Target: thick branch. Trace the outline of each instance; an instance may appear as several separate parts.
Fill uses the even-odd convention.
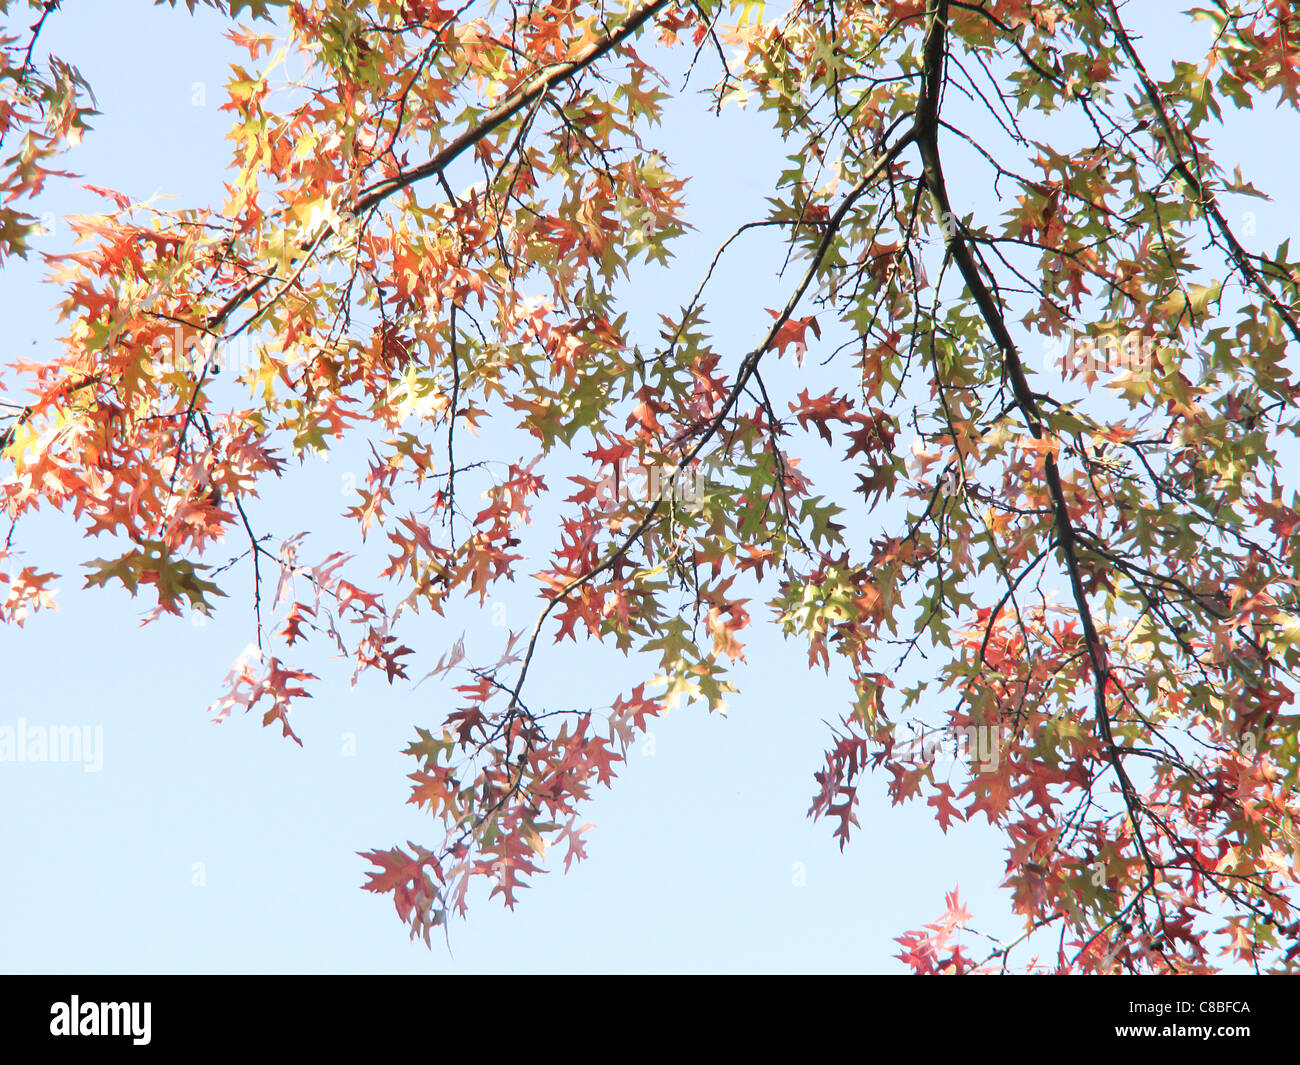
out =
[[[922,158],[926,184],[944,223],[947,247],[1002,354],[1004,368],[1017,403],[1035,439],[1044,439],[1043,421],[1037,398],[1025,375],[1022,360],[1007,327],[1000,306],[980,272],[967,235],[951,205],[942,170],[938,141],[938,115],[947,55],[947,0],[934,0],[923,48],[923,80],[913,130]],[[1134,837],[1153,881],[1156,869],[1140,831],[1138,817],[1141,806],[1112,736],[1105,700],[1109,669],[1084,587],[1076,543],[1076,535],[1054,455],[1049,450],[1044,459],[1045,478],[1054,513],[1057,546],[1061,553],[1083,630],[1094,681],[1097,728],[1111,765],[1116,772],[1134,830]]]
[[[588,46],[576,57],[537,76],[485,114],[478,122],[464,131],[433,158],[413,169],[375,183],[362,191],[349,210],[355,217],[376,206],[394,194],[428,177],[441,175],[451,163],[496,129],[553,89],[573,78],[630,38],[652,17],[674,0],[651,0],[631,14],[615,31]],[[265,278],[235,293],[206,323],[210,331],[218,330],[231,315],[265,286],[269,279]],[[334,233],[333,225],[326,223],[321,232],[299,246],[305,252]]]
[[[886,151],[876,158],[866,172],[845,197],[826,225],[825,231],[801,280],[781,312],[771,324],[762,343],[744,357],[731,390],[690,451],[683,455],[679,466],[686,468],[710,442],[756,372],[763,354],[770,350],[778,333],[789,320],[812,282],[849,211],[862,194],[877,181],[914,137],[914,131],[908,130]],[[550,599],[535,621],[508,710],[516,705],[535,652],[536,643],[546,620],[552,610],[571,594],[587,584],[621,558],[648,526],[660,509],[660,501],[655,501],[644,516],[611,554],[591,569],[571,580]]]

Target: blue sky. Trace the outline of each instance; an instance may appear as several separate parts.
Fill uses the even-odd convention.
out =
[[[954,885],[985,930],[1003,935],[1015,928],[997,886],[1004,866],[1000,838],[981,824],[957,825],[945,837],[924,806],[890,807],[882,778],[866,783],[855,841],[841,854],[827,824],[807,820],[813,777],[848,695],[841,678],[807,671],[805,649],[763,626],[760,603],[726,718],[686,706],[653,724],[653,743],[634,746],[617,782],[588,806],[590,861],[534,879],[513,913],[478,891],[467,922],[452,923],[451,948],[410,943],[388,900],[359,890],[367,864],[354,852],[441,839],[438,827],[406,802],[411,760],[401,755],[416,726],[436,727],[448,709],[449,686],[348,685],[346,670],[319,657],[306,663],[323,677],[295,720],[302,749],[249,715],[216,725],[202,712],[254,632],[247,568],[231,572],[218,616],[137,624],[149,606],[117,589],[81,591],[77,563],[115,552],[83,539],[69,519],[52,514],[20,526],[15,542],[33,564],[62,571],[58,611],[0,631],[0,723],[102,727],[103,767],[96,773],[75,764],[0,764],[0,840],[9,868],[0,890],[0,965],[21,972],[238,972],[901,971],[892,937],[936,918]],[[218,202],[230,148],[220,104],[228,63],[242,58],[221,35],[221,19],[133,2],[74,5],[50,18],[40,44],[79,66],[104,112],[66,164],[89,181],[143,198],[171,193],[175,207]],[[651,325],[661,297],[684,303],[720,240],[738,223],[757,217],[785,151],[756,112],[711,119],[702,100],[688,99],[671,110],[661,141],[679,174],[695,174],[688,196],[695,226],[672,269],[638,282],[636,308]],[[292,473],[253,510],[258,526],[283,537],[308,527],[321,558],[346,528],[336,519],[365,466],[345,452]],[[530,703],[601,706],[645,677],[643,669],[607,650],[568,645],[546,650],[530,678]],[[731,257],[714,294],[711,319],[739,357],[755,343],[784,290],[763,256],[745,253]],[[0,306],[6,360],[53,350],[55,289],[40,282],[46,267],[34,256],[0,271]],[[1215,142],[1260,187],[1279,194],[1292,186],[1291,164],[1270,139],[1268,114],[1236,120]],[[419,677],[463,630],[488,655],[505,632],[491,623],[488,609],[419,622]],[[1153,71],[1164,72],[1160,55],[1204,34],[1169,21],[1180,5],[1145,4],[1128,16],[1136,29],[1156,30],[1143,45]],[[36,206],[55,220],[39,251],[66,251],[71,238],[63,216],[95,210],[93,196],[66,181],[53,184]],[[1261,246],[1271,249],[1297,227],[1294,207],[1254,202]],[[958,179],[952,183],[990,223],[1000,210],[989,188]],[[502,600],[511,629],[531,623],[534,605]],[[833,455],[808,446],[811,463]]]

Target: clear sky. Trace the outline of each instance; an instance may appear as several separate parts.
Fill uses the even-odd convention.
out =
[[[216,725],[202,711],[254,631],[246,565],[226,576],[227,599],[214,619],[169,619],[139,628],[149,604],[118,589],[81,591],[78,561],[114,555],[113,545],[86,542],[68,518],[53,515],[21,525],[15,541],[30,563],[62,571],[58,611],[0,631],[0,725],[75,725],[103,729],[102,766],[0,763],[0,843],[8,867],[0,887],[0,966],[22,972],[216,972],[901,971],[892,937],[939,917],[945,892],[956,886],[979,927],[1002,935],[1015,928],[997,885],[1004,867],[1000,837],[978,822],[941,833],[926,806],[890,807],[883,778],[866,782],[855,841],[841,854],[828,824],[807,820],[815,771],[848,698],[842,677],[807,672],[805,649],[765,627],[759,603],[727,717],[688,706],[653,724],[653,743],[634,747],[614,786],[588,806],[590,861],[534,879],[513,913],[478,890],[467,922],[452,923],[451,948],[410,943],[389,899],[360,891],[366,865],[356,851],[441,840],[440,828],[406,801],[412,760],[400,754],[418,726],[437,727],[450,706],[450,687],[347,683],[347,670],[318,656],[305,662],[323,677],[294,718],[302,749],[248,715]],[[222,19],[123,0],[110,4],[68,3],[48,21],[40,45],[74,63],[93,87],[103,115],[65,164],[92,182],[142,198],[167,193],[176,207],[220,202],[229,146],[221,104],[228,63],[247,59],[220,36]],[[759,217],[784,150],[756,112],[711,118],[703,99],[690,94],[671,110],[661,141],[679,174],[694,175],[688,196],[696,232],[684,241],[672,270],[639,283],[637,310],[652,327],[660,296],[685,302],[718,244],[738,223]],[[310,527],[317,556],[354,545],[331,538],[365,465],[345,452],[291,474],[257,505],[256,522],[281,537]],[[645,669],[606,650],[567,646],[545,652],[530,683],[530,703],[600,707],[645,677]],[[54,351],[56,289],[41,283],[46,267],[35,254],[0,271],[0,336],[6,361]],[[711,310],[719,337],[733,336],[736,361],[756,342],[783,290],[765,258],[744,253],[729,259]],[[1215,143],[1257,186],[1277,194],[1294,188],[1294,162],[1271,137],[1268,114],[1237,118]],[[1205,34],[1183,26],[1178,4],[1155,0],[1129,7],[1152,70],[1163,75],[1170,51]],[[419,677],[464,629],[488,653],[499,645],[488,611],[420,621]],[[54,222],[35,247],[53,254],[71,246],[65,215],[96,210],[95,198],[71,182],[53,182],[36,207]],[[1258,215],[1256,247],[1273,248],[1297,228],[1296,208],[1279,201],[1246,205]],[[953,181],[977,216],[990,224],[1001,211],[981,172],[979,184]],[[531,623],[535,607],[523,599],[503,603],[511,629]],[[833,452],[808,448],[813,476],[835,476]]]

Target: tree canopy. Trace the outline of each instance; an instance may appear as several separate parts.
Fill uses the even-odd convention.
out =
[[[654,717],[684,701],[723,709],[751,626],[766,624],[806,646],[808,666],[845,677],[845,701],[822,765],[810,767],[811,814],[849,844],[867,791],[882,780],[892,802],[924,801],[943,827],[979,817],[1005,834],[1007,889],[1024,935],[973,954],[953,933],[978,924],[953,892],[929,927],[899,933],[900,957],[916,971],[1195,972],[1300,969],[1300,735],[1292,706],[1300,661],[1300,505],[1286,460],[1295,454],[1300,263],[1240,220],[1241,198],[1265,195],[1210,140],[1235,111],[1270,107],[1293,140],[1300,97],[1300,33],[1290,3],[1205,0],[1206,50],[1156,70],[1115,0],[806,0],[774,12],[755,2],[211,0],[248,56],[225,87],[233,147],[223,203],[169,210],[102,188],[103,214],[75,219],[79,250],[49,259],[64,329],[57,355],[5,362],[0,379],[0,494],[10,526],[0,554],[0,618],[17,625],[52,605],[57,569],[84,563],[87,586],[119,583],[163,616],[246,608],[253,639],[209,707],[218,718],[253,709],[290,739],[317,677],[303,667],[303,647],[322,645],[393,684],[426,681],[455,709],[414,729],[410,798],[431,816],[428,840],[367,851],[368,883],[423,940],[466,909],[476,877],[512,907],[530,875],[586,856],[584,806]],[[69,61],[35,62],[39,33],[58,3],[0,1],[15,27],[0,34],[0,260],[28,254],[36,219],[25,211],[94,114],[91,89]],[[767,207],[699,263],[672,257],[691,223],[691,183],[662,147],[668,106],[692,106],[726,124],[744,107],[769,119],[790,153]],[[354,536],[323,556],[258,528],[251,506],[289,468],[345,447],[367,455],[368,469],[347,512]],[[553,642],[599,642],[628,655],[626,689],[597,709],[537,705],[528,688]],[[751,308],[762,335],[752,347],[711,326],[711,296],[731,260],[764,248],[783,301]],[[505,582],[532,587],[537,615],[484,658],[428,618],[465,618]],[[23,539],[24,517],[64,510],[106,557],[55,561]],[[648,307],[644,278],[666,267],[690,280],[687,303]],[[916,728],[964,741],[963,771],[941,768]],[[663,59],[685,66],[689,89],[659,74]]]

